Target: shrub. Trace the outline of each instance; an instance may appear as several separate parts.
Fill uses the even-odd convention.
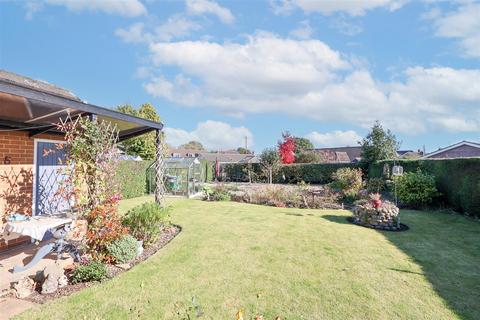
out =
[[[435,184],[435,177],[427,173],[423,173],[420,169],[419,171],[406,173],[402,176],[396,177],[397,189],[397,193],[401,202],[408,206],[415,208],[420,208],[425,207],[432,203],[433,199],[439,195],[438,191]]]
[[[115,240],[128,233],[128,228],[124,227],[120,218],[118,215],[117,201],[112,199],[103,203],[104,204],[99,205],[88,213],[86,217],[88,224],[88,229],[86,237],[87,250],[92,256],[94,260],[100,260],[110,262],[111,258],[108,253],[107,246]]]
[[[463,159],[405,160],[396,160],[396,164],[403,166],[405,172],[414,172],[419,168],[424,172],[435,176],[436,186],[442,195],[438,200],[443,200],[446,204],[451,206],[456,211],[480,217],[480,158],[472,158],[470,159]],[[395,161],[382,161],[370,165],[368,172],[370,177],[381,177],[384,171],[390,172]]]
[[[137,240],[133,236],[129,235],[125,235],[118,239],[107,245],[107,249],[110,256],[113,257],[114,261],[118,263],[125,263],[135,258],[137,254]]]
[[[333,187],[342,190],[346,194],[358,193],[362,187],[363,182],[362,181],[362,173],[361,169],[347,168],[341,168],[336,171],[332,176],[333,180],[332,185]]]
[[[154,202],[147,202],[130,210],[123,218],[122,224],[129,228],[131,234],[137,239],[143,241],[145,246],[147,246],[153,243],[157,240],[162,228],[170,224],[170,207],[164,208]]]
[[[97,261],[95,261],[88,264],[80,265],[72,272],[71,277],[71,282],[74,284],[84,282],[97,281],[101,281],[107,277],[107,270],[106,266],[102,263]]]
[[[231,199],[231,197],[229,193],[227,192],[222,192],[214,191],[211,198],[213,202],[214,201],[230,201]]]
[[[301,200],[300,195],[295,191],[284,186],[272,185],[268,185],[264,187],[256,189],[255,192],[250,193],[250,199],[251,203],[268,205],[278,207],[299,207]]]
[[[384,179],[382,178],[370,178],[367,182],[367,191],[370,193],[378,193],[384,190],[386,186],[386,183]]]
[[[213,187],[207,186],[206,185],[203,189],[207,197],[207,200],[214,201],[229,201],[231,200],[231,196],[229,192],[229,191],[234,189],[222,184],[220,184]]]

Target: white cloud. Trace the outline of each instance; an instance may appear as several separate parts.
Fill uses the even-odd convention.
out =
[[[344,131],[337,130],[325,133],[321,133],[314,131],[306,135],[305,137],[312,141],[313,144],[318,147],[322,147],[326,146],[330,147],[341,146],[354,146],[358,145],[358,142],[363,138],[359,134],[352,130]]]
[[[363,28],[342,16],[335,19],[331,22],[330,27],[331,27],[337,30],[341,33],[350,36],[354,36],[362,32]]]
[[[480,70],[475,69],[431,68],[417,67],[405,69],[401,78],[393,82],[382,82],[374,79],[368,70],[348,59],[319,40],[298,40],[281,38],[273,34],[259,32],[242,43],[219,43],[204,41],[184,41],[169,43],[154,43],[150,45],[153,69],[156,74],[161,74],[164,67],[178,71],[174,76],[152,76],[145,84],[146,91],[151,94],[185,106],[214,108],[225,114],[242,115],[252,113],[280,113],[328,122],[334,121],[348,123],[367,128],[377,119],[382,121],[388,128],[409,134],[421,133],[427,130],[440,129],[463,131],[475,131],[480,129]],[[457,119],[457,125],[445,119]]]
[[[245,137],[247,137],[250,146],[254,146],[254,139],[253,135],[249,129],[243,126],[237,127],[233,127],[229,124],[224,122],[209,120],[199,123],[194,131],[188,131],[181,129],[167,127],[164,129],[166,134],[167,143],[174,146],[178,146],[193,140],[200,141],[207,149],[218,150],[234,149],[244,145]]]
[[[463,55],[467,57],[471,57],[480,58],[480,3],[465,3],[467,4],[460,5],[457,10],[443,14],[436,8],[431,10],[423,16],[424,18],[433,20],[436,36],[448,38],[457,39]]]
[[[325,15],[330,15],[334,13],[341,12],[346,13],[352,16],[360,16],[365,14],[369,10],[380,8],[385,8],[391,11],[394,11],[402,7],[408,0],[369,0],[365,1],[357,0],[335,0],[329,1],[307,0],[271,0],[270,3],[275,14],[287,14],[291,12],[296,8],[299,8],[308,14],[308,13],[319,12]]]
[[[33,19],[34,15],[43,8],[43,3],[39,1],[27,1],[24,5],[26,11],[25,15],[25,19],[29,20]]]
[[[300,23],[299,27],[291,31],[290,34],[295,37],[299,39],[310,39],[313,33],[313,29],[312,29],[308,20],[305,20]]]
[[[156,27],[155,28],[155,39],[162,41],[170,41],[171,39],[184,37],[189,35],[193,31],[201,29],[200,25],[186,18],[181,15],[176,15],[171,17],[164,23]]]
[[[39,6],[44,4],[62,6],[66,7],[69,11],[77,12],[86,11],[103,12],[108,14],[117,15],[128,17],[135,17],[143,15],[147,13],[146,7],[138,0],[42,0],[36,1],[28,1],[36,5],[27,5],[27,17],[31,18],[35,12],[39,10]]]
[[[135,23],[127,28],[118,28],[114,33],[126,43],[150,43],[154,41],[170,41],[174,39],[186,37],[193,31],[201,29],[200,25],[188,19],[182,15],[173,15],[166,20],[165,22],[154,27],[152,31],[145,31],[146,27],[144,23]]]
[[[215,1],[203,0],[186,0],[187,11],[189,14],[196,15],[212,14],[218,17],[222,22],[226,24],[230,24],[234,22],[235,18],[229,9],[221,6]]]
[[[136,43],[149,42],[148,37],[144,32],[144,23],[136,23],[129,26],[131,27],[125,28],[118,28],[115,32],[116,35],[121,38],[124,42],[129,43]]]

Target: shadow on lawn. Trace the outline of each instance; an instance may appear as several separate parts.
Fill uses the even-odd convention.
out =
[[[347,217],[346,216],[332,215],[322,215],[320,217],[329,221],[338,223],[343,224],[351,224],[347,221]]]
[[[480,222],[463,216],[436,212],[401,211],[402,222],[412,227],[409,231],[403,232],[371,231],[380,232],[394,245],[408,255],[417,264],[422,268],[422,273],[396,268],[389,268],[393,271],[409,273],[414,277],[424,275],[439,295],[447,304],[450,309],[463,319],[477,319],[480,314]],[[330,221],[343,224],[348,223],[345,216],[328,215],[322,217]]]

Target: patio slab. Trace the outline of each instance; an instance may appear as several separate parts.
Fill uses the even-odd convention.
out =
[[[0,298],[0,320],[6,320],[11,318],[16,315],[21,313],[30,308],[36,305],[34,302],[27,301],[8,297],[6,298]]]
[[[32,268],[28,270],[21,272],[15,274],[11,272],[14,266],[19,264],[24,265],[31,260],[39,248],[47,242],[43,242],[38,245],[32,244],[24,245],[4,252],[0,254],[0,292],[11,287],[13,283],[26,276],[34,276],[36,272],[44,269],[47,265],[56,263],[56,254],[49,254]],[[64,267],[73,263],[73,260],[69,255],[68,258],[63,258],[59,259],[60,263]]]

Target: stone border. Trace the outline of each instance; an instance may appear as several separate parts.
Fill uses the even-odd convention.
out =
[[[380,231],[399,232],[408,231],[410,228],[406,224],[400,223],[400,229],[394,228],[396,229],[391,229],[390,227],[374,226],[366,225],[355,221],[354,217],[347,217],[346,220],[351,223],[356,225],[371,229],[380,230]]]

